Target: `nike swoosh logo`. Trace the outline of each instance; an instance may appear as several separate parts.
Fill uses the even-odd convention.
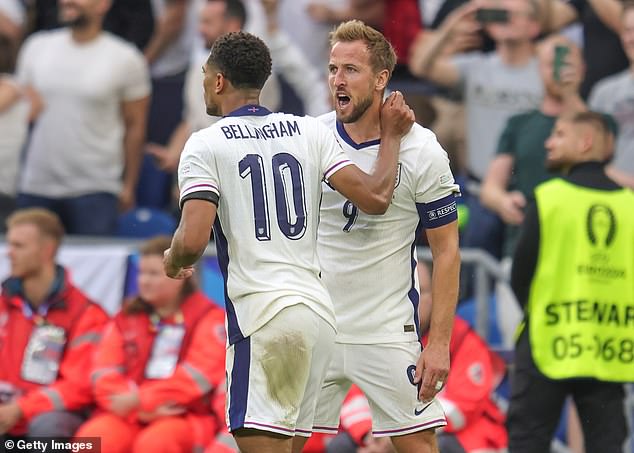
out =
[[[414,409],[414,412],[415,416],[418,416],[428,408],[433,402],[433,401],[426,405],[421,409],[420,410],[416,409]]]

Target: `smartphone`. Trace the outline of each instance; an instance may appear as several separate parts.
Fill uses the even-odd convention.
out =
[[[561,77],[561,68],[566,64],[565,60],[570,50],[569,46],[561,45],[556,45],[554,50],[555,54],[553,64],[553,77],[555,81],[560,81]]]
[[[482,23],[507,23],[509,20],[509,11],[505,9],[497,8],[481,8],[476,11],[476,20]]]

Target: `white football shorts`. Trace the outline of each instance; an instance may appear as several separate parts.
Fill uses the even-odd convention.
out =
[[[313,431],[332,434],[337,434],[341,407],[352,383],[356,384],[363,392],[367,398],[372,412],[372,434],[376,437],[398,436],[443,426],[447,424],[441,404],[435,399],[425,404],[418,400],[418,386],[413,383],[415,367],[421,351],[420,342],[371,344],[355,344],[335,343],[333,357],[324,382],[316,410]]]
[[[229,346],[226,359],[227,381],[227,400],[226,409],[227,425],[232,432],[240,428],[251,428],[291,436],[297,435],[310,436],[316,403],[331,357],[336,333],[334,328],[305,304],[299,303],[283,309],[261,328],[245,339]]]

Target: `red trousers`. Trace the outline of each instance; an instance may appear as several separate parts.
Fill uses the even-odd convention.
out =
[[[188,420],[183,417],[167,417],[159,419],[147,425],[135,424],[113,414],[104,413],[93,417],[80,427],[75,437],[99,437],[101,441],[101,453],[190,453],[194,447],[194,440],[192,434],[192,428]]]

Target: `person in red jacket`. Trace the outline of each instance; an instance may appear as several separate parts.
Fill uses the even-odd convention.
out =
[[[3,283],[0,298],[0,436],[70,437],[84,419],[83,413],[92,403],[89,374],[91,356],[108,319],[107,314],[71,283],[66,271],[56,263],[56,254],[64,234],[60,219],[51,212],[39,207],[15,211],[7,220],[7,245],[11,276]]]
[[[474,452],[502,453],[507,451],[508,439],[505,427],[505,415],[492,398],[492,394],[505,374],[505,363],[501,357],[489,349],[487,344],[470,327],[466,321],[456,316],[454,322],[450,344],[451,369],[444,387],[437,396],[446,415],[447,423],[438,437],[439,452],[444,453],[470,453]],[[423,263],[419,263],[420,301],[419,309],[422,333],[428,332],[431,312],[431,299],[429,270]],[[425,336],[422,344],[426,343]]]
[[[212,442],[217,432],[221,431],[225,421],[214,411],[215,390],[224,382],[225,374],[224,358],[225,354],[224,312],[196,289],[191,279],[175,280],[167,277],[163,269],[163,253],[170,245],[170,237],[160,236],[149,240],[141,247],[138,278],[139,295],[127,303],[106,328],[103,339],[96,351],[91,378],[98,409],[95,415],[78,430],[76,437],[100,437],[102,453],[167,452],[190,452],[198,448],[202,449]]]

